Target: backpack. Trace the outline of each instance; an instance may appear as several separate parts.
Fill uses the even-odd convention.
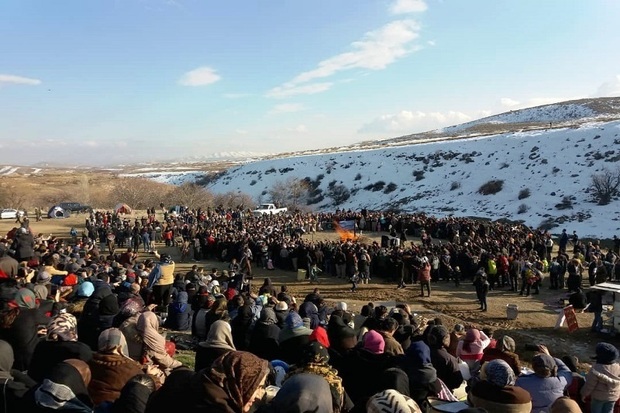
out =
[[[487,271],[489,275],[496,275],[497,273],[497,265],[495,261],[496,260],[490,259],[488,262],[488,271]]]

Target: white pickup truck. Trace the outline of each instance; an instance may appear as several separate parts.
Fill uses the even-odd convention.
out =
[[[268,214],[278,214],[287,212],[287,208],[277,208],[274,204],[266,203],[268,204],[263,204],[259,205],[256,209],[252,211],[253,216],[258,216]]]

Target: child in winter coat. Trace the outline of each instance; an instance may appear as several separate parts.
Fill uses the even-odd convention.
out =
[[[620,398],[620,365],[618,362],[620,355],[617,348],[611,344],[602,342],[597,344],[596,349],[595,363],[587,374],[585,384],[581,391],[581,395],[583,400],[590,396],[591,413],[611,413],[617,400]]]

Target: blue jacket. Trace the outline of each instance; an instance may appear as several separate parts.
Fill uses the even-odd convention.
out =
[[[541,378],[533,373],[519,376],[516,381],[516,385],[528,391],[532,398],[532,412],[547,412],[551,404],[558,398],[563,396],[564,390],[572,381],[572,373],[564,363],[559,358],[554,358],[558,367],[557,376],[553,377]]]

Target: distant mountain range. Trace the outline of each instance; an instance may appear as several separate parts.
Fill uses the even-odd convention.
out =
[[[281,154],[263,154],[235,152],[198,156],[177,161],[122,166],[99,170],[125,176],[138,176],[177,185],[189,182],[208,182],[208,188],[215,192],[241,191],[250,195],[258,202],[272,201],[275,187],[292,189],[292,185],[302,180],[310,188],[309,195],[297,201],[314,210],[355,209],[394,209],[404,211],[420,211],[441,216],[451,215],[522,221],[534,227],[542,225],[555,231],[565,228],[584,236],[609,237],[620,234],[620,201],[616,195],[608,205],[601,206],[595,202],[591,186],[592,176],[620,170],[620,97],[577,100],[512,111],[437,130],[346,146]],[[47,173],[47,167],[42,165],[35,167],[0,166],[0,175]],[[484,184],[495,186],[495,194],[484,195]],[[73,173],[80,168],[66,168]],[[95,167],[83,171],[97,171]]]

